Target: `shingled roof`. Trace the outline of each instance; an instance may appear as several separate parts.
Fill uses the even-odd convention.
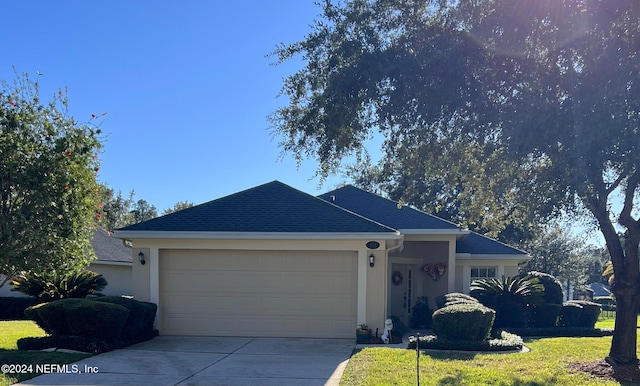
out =
[[[268,183],[202,204],[120,229],[120,231],[202,232],[261,232],[324,233],[382,233],[397,234],[396,230],[338,207],[318,198],[295,189],[278,181]]]
[[[123,244],[122,240],[112,237],[110,233],[104,230],[99,228],[94,233],[90,242],[97,257],[97,261],[102,262],[132,263],[131,249]]]
[[[457,225],[453,223],[416,209],[406,206],[399,207],[397,202],[382,197],[355,187],[350,184],[318,196],[327,201],[368,218],[396,229],[450,230],[454,231],[460,229]]]
[[[320,198],[383,224],[401,230],[423,230],[427,233],[437,230],[452,231],[463,230],[455,224],[422,211],[406,206],[398,207],[398,203],[350,185],[346,185],[335,190],[322,194]],[[522,251],[495,240],[474,232],[470,232],[456,241],[456,252],[480,255],[527,255]]]

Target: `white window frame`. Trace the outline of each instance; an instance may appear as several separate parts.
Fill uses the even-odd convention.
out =
[[[493,265],[491,266],[470,266],[470,272],[469,270],[470,278],[470,282],[472,282],[477,279],[490,278],[497,278],[498,276],[498,266]],[[478,276],[473,276],[472,274],[474,270],[478,270]],[[489,276],[489,270],[490,270],[493,269],[493,276]],[[485,271],[483,276],[481,271]]]

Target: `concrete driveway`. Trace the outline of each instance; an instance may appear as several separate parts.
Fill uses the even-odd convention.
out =
[[[22,385],[172,385],[337,385],[355,346],[355,341],[347,339],[244,338],[240,337],[194,337],[160,336],[149,341],[89,358],[69,366],[67,373],[53,372],[25,381]],[[77,370],[85,373],[76,374]]]

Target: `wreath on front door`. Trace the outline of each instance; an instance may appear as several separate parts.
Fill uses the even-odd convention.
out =
[[[397,286],[398,285],[399,285],[402,283],[403,279],[402,273],[399,271],[394,271],[392,274],[392,283]]]

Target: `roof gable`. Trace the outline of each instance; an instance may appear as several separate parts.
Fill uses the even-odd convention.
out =
[[[407,206],[398,207],[398,203],[380,196],[355,187],[350,184],[318,196],[326,201],[393,228],[398,229],[449,230],[455,231],[460,229],[456,224]]]
[[[396,233],[396,230],[345,210],[313,196],[295,189],[278,181],[275,181],[252,188],[199,205],[140,223],[128,226],[120,229],[126,231],[205,232],[262,232],[367,233]]]

